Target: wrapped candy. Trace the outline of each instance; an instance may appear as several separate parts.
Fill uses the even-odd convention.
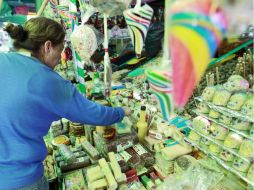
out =
[[[218,119],[220,116],[222,114],[216,111],[211,109],[209,112],[209,117],[216,119]]]
[[[212,103],[219,106],[226,106],[229,99],[230,99],[231,93],[228,91],[222,88],[218,88],[215,93],[213,97]]]
[[[232,117],[225,115],[221,115],[219,119],[219,122],[223,124],[228,125],[231,123],[232,119]]]
[[[243,137],[237,134],[238,133],[230,132],[226,138],[225,137],[224,146],[225,146],[229,148],[235,149],[239,148],[241,144],[243,141]]]
[[[244,161],[243,159],[236,157],[235,157],[233,161],[233,166],[232,164],[233,168],[234,168],[239,171],[242,172],[247,172],[250,166],[250,162]]]
[[[254,117],[254,96],[252,96],[248,98],[242,107],[240,112],[244,114],[249,116]]]
[[[232,75],[224,85],[223,85],[225,89],[231,92],[243,90],[247,90],[249,88],[249,84],[247,80],[246,80],[242,77],[239,75]]]
[[[216,154],[219,154],[221,150],[221,146],[220,146],[215,143],[211,142],[211,144],[209,145],[209,149],[212,153]],[[218,140],[214,140],[217,142],[222,144],[222,141]]]
[[[70,37],[71,42],[74,48],[75,49],[82,60],[89,60],[90,58],[98,47],[103,41],[103,37],[101,33],[100,33],[93,27],[89,25],[79,25],[81,26],[76,26]]]
[[[209,101],[207,102],[211,101],[216,91],[216,88],[213,86],[210,86],[206,87],[202,93],[202,95],[201,96],[204,101]]]
[[[254,158],[254,151],[253,146],[254,148],[254,142],[250,140],[245,139],[242,143],[241,145],[238,153],[242,156],[248,158]]]
[[[200,113],[208,114],[210,110],[210,108],[208,107],[209,106],[204,103],[199,103],[197,107],[197,111]]]
[[[206,138],[202,137],[199,143],[200,146],[204,148],[210,147],[209,146],[211,143],[211,141]]]
[[[234,155],[226,150],[224,148],[220,153],[220,158],[221,158],[226,161],[231,162],[229,161],[233,161],[234,157]]]
[[[212,123],[211,128],[211,132],[212,130],[211,136],[215,139],[220,140],[224,140],[226,136],[229,132],[229,130],[228,129],[221,126],[215,123]]]
[[[247,174],[247,178],[252,181],[254,181],[254,164],[252,164],[249,169]]]
[[[201,136],[195,132],[193,131],[191,131],[188,137],[189,139],[195,142],[198,142],[200,140]]]
[[[239,111],[245,102],[247,98],[247,95],[245,93],[239,92],[241,93],[236,93],[230,97],[230,99],[227,105],[227,107],[233,110],[235,110]]]
[[[232,124],[232,127],[239,130],[245,130],[245,131],[250,129],[252,125],[252,124],[243,120],[239,119],[235,119]]]
[[[210,134],[210,123],[207,119],[200,116],[196,116],[198,117],[194,118],[192,124],[194,128],[204,134]]]

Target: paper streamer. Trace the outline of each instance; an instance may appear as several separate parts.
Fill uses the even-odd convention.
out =
[[[214,55],[219,44],[225,35],[227,26],[227,23],[224,15],[219,7],[215,8],[211,0],[181,0],[174,2],[167,12],[171,13],[165,18],[169,20],[169,33],[168,42],[170,47],[173,70],[173,87],[174,101],[176,106],[182,107],[186,104],[194,89],[200,80],[205,71],[210,60]]]
[[[135,8],[126,10],[123,13],[124,16],[127,24],[133,45],[134,46],[137,57],[140,57],[144,44],[145,40],[151,21],[151,19],[153,15],[153,9],[149,6],[146,4],[143,6],[136,6]]]
[[[74,49],[72,50],[74,55],[73,58],[74,58],[74,62],[76,70],[76,78],[78,82],[78,89],[82,94],[86,95],[86,90],[85,79],[85,75],[86,73],[84,69],[84,60],[83,62],[77,52]]]
[[[167,72],[169,71],[160,71],[150,70],[146,70],[146,72],[145,72],[148,80],[151,91],[155,94],[160,106],[161,111],[163,116],[163,119],[167,121],[170,121],[170,118],[174,111],[174,107],[172,93],[173,92],[172,85],[172,76]]]

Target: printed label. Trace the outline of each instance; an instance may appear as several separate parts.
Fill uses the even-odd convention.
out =
[[[133,143],[131,141],[127,141],[127,142],[119,144],[118,146],[117,144],[117,152],[120,152],[125,150],[126,149],[131,147],[132,145],[133,147]]]
[[[123,151],[119,153],[126,162],[131,158],[133,157],[128,153],[129,152]]]
[[[124,159],[118,154],[115,154],[115,157],[117,161],[118,162]]]
[[[142,154],[149,153],[141,146],[143,145],[138,144],[133,146],[134,149],[138,154],[139,155],[141,156]]]

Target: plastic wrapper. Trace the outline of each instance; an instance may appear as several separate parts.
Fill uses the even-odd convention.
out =
[[[195,132],[193,131],[191,131],[188,137],[191,141],[198,142],[199,142],[199,141],[201,138],[201,136]]]
[[[82,171],[83,170],[77,170],[75,171],[74,171],[64,175],[64,179],[65,187],[66,190],[78,190],[76,189],[82,190],[86,190],[88,189],[85,184],[84,177]]]
[[[240,146],[243,141],[243,137],[236,133],[232,132],[230,132],[225,139],[224,144],[224,146],[229,148],[236,149],[240,147]]]
[[[182,156],[176,159],[175,162],[174,167],[174,171],[175,173],[180,172],[182,172],[188,170],[188,167],[189,169],[192,165],[196,164],[197,160],[193,157],[188,155],[183,155],[185,156]]]
[[[122,15],[123,11],[128,8],[129,3],[130,5],[131,0],[90,0],[89,3],[96,8],[101,12],[106,14],[110,16]]]
[[[199,140],[199,145],[203,148],[209,149],[208,148],[208,147],[211,143],[211,141],[206,138],[202,137],[200,141]]]
[[[80,136],[85,135],[84,125],[79,123],[70,123],[69,128],[69,135]]]
[[[119,153],[124,159],[131,168],[134,168],[138,170],[138,169],[143,167],[145,163],[142,160],[141,162],[140,156],[131,148],[130,148],[126,149],[126,150]]]
[[[65,162],[70,163],[72,163],[76,161],[77,160],[74,154],[72,154],[74,153],[70,151],[68,147],[62,144],[58,145],[59,152],[61,156],[65,161]]]
[[[71,34],[70,39],[73,46],[82,60],[89,60],[90,58],[98,47],[103,41],[103,35],[92,26],[88,25],[82,25],[78,26],[75,26],[74,30]]]
[[[227,82],[223,84],[223,87],[228,91],[233,92],[242,90],[244,91],[248,89],[249,88],[249,84],[248,81],[241,76],[239,75],[232,75],[228,80]]]
[[[253,159],[254,157],[254,141],[245,139],[242,143],[239,149],[239,152],[238,153],[242,156],[244,157]]]
[[[215,93],[213,97],[212,103],[216,105],[222,106],[226,106],[231,96],[231,92],[226,90],[222,88],[218,88]]]
[[[202,95],[201,96],[203,100],[208,102],[212,101],[214,95],[216,91],[216,88],[213,86],[210,86],[206,87],[202,93]]]
[[[228,161],[229,162],[233,161],[234,157],[234,155],[226,150],[224,148],[220,153],[220,158],[224,160],[224,161]]]
[[[219,119],[219,122],[226,125],[230,125],[231,121],[232,121],[232,117],[225,115],[222,114]]]
[[[219,154],[221,150],[221,146],[220,146],[215,143],[211,142],[211,145],[210,143],[209,148],[210,152],[211,152],[215,154]],[[224,141],[215,140],[217,143],[222,144],[223,142]]]
[[[232,123],[232,128],[234,128],[238,130],[243,130],[245,131],[250,129],[252,125],[252,123],[244,121],[244,120],[239,119],[235,119]]]
[[[245,102],[247,98],[247,94],[245,93],[239,92],[241,93],[236,93],[231,96],[227,105],[228,108],[234,110],[239,111]]]
[[[190,167],[186,172],[178,173],[169,176],[163,181],[165,182],[156,189],[161,190],[178,190],[182,189],[187,190],[207,190],[215,185],[221,179],[223,175],[220,173],[214,171],[208,170],[204,168],[199,165],[195,165],[195,166]]]
[[[199,103],[197,107],[197,111],[200,113],[208,114],[210,110],[210,109],[208,105],[204,103]]]
[[[207,120],[207,119],[200,116],[198,116],[194,118],[192,122],[192,124],[194,128],[195,129],[197,130],[203,134],[208,134],[206,135],[210,134],[211,130],[209,129],[211,128],[209,120]]]
[[[242,107],[240,112],[243,114],[247,114],[245,115],[252,117],[253,119],[254,115],[254,97],[253,95],[249,97],[248,98]]]
[[[77,169],[83,168],[89,165],[90,164],[90,160],[88,156],[83,156],[85,157],[80,157],[75,160],[77,161],[70,163],[72,164],[69,164],[63,161],[59,162],[59,166],[60,166],[62,172],[65,172]]]
[[[243,159],[236,157],[235,157],[233,161],[232,167],[237,170],[241,172],[247,172],[250,166],[250,162],[244,161]]]
[[[220,140],[224,140],[228,133],[229,133],[229,129],[223,127],[215,123],[212,123],[211,128],[211,132],[212,130],[211,136],[215,139]]]
[[[133,148],[135,152],[139,155],[141,160],[145,162],[145,167],[151,167],[155,162],[155,160],[152,154],[147,151],[141,144],[136,144],[138,145],[134,145]]]
[[[254,181],[254,164],[252,164],[249,169],[247,174],[247,178],[252,181]]]
[[[216,119],[218,119],[220,117],[221,113],[216,111],[212,109],[210,109],[209,113],[209,117]]]

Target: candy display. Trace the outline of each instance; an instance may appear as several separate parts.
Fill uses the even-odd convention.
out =
[[[213,86],[210,86],[206,87],[202,93],[201,97],[206,101],[212,101],[212,99],[216,91],[216,88]]]
[[[222,106],[226,106],[231,96],[231,92],[226,90],[227,89],[219,88],[218,88],[215,93],[213,97],[212,103],[216,105]]]
[[[211,136],[215,139],[220,140],[224,140],[226,136],[229,132],[229,129],[223,127],[215,123],[212,123],[211,128],[211,132],[212,130]]]
[[[235,110],[239,111],[245,102],[247,98],[247,95],[244,93],[236,93],[231,96],[227,105],[227,107],[233,110]]]
[[[252,125],[252,123],[244,121],[239,119],[235,119],[234,121],[233,119],[232,126],[234,128],[240,130],[244,130],[245,131],[250,129]]]
[[[233,168],[234,168],[239,171],[242,172],[247,172],[250,166],[250,162],[247,162],[240,158],[238,158],[236,157],[233,161]]]
[[[245,114],[252,117],[254,116],[254,102],[253,104],[254,100],[254,96],[252,96],[248,98],[244,104],[241,109],[241,113]]]
[[[200,116],[196,116],[198,117],[194,118],[192,123],[193,127],[199,131],[204,134],[210,134],[211,130],[210,129],[211,125],[210,127],[210,123],[207,119]]]
[[[232,75],[224,85],[223,85],[225,89],[232,92],[236,91],[245,90],[249,88],[249,84],[247,80],[246,80],[242,77],[238,75]]]

